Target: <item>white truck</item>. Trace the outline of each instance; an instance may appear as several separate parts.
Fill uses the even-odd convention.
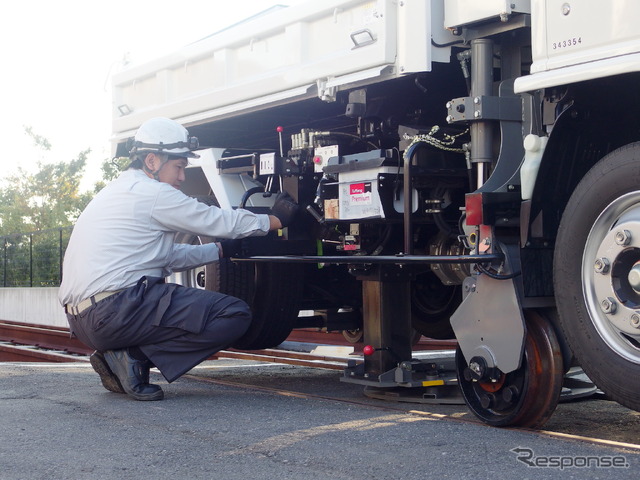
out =
[[[253,350],[278,345],[295,327],[316,326],[364,335],[365,361],[350,363],[342,379],[375,388],[424,387],[446,384],[435,366],[411,358],[414,331],[432,338],[457,338],[455,374],[464,398],[472,412],[489,425],[539,427],[549,418],[559,401],[565,371],[577,363],[609,398],[640,411],[640,117],[636,112],[640,63],[640,1],[624,0],[315,0],[254,18],[149,63],[128,68],[113,77],[115,155],[127,155],[127,141],[143,121],[156,115],[177,119],[200,139],[202,157],[189,168],[185,192],[222,207],[266,211],[279,191],[287,191],[302,207],[292,226],[266,238],[244,240],[242,256],[198,269],[177,279],[187,285],[221,291],[247,299],[254,311],[253,326],[235,347]],[[180,236],[181,242],[209,242],[214,239]]]

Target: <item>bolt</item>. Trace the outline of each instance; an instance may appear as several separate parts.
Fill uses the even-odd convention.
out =
[[[477,118],[479,118],[481,116],[481,112],[479,111],[475,111],[474,113],[474,117]]]
[[[447,109],[451,109],[452,105],[452,101],[451,103],[450,101],[446,103],[446,107]]]
[[[564,3],[561,8],[562,8],[562,14],[566,16],[569,15],[570,11],[571,11],[571,7],[569,3]]]
[[[610,264],[609,260],[605,257],[601,257],[603,258],[598,258],[594,263],[594,271],[597,273],[604,274],[608,273],[608,272],[610,268]]]
[[[403,370],[407,371],[411,371],[412,370],[412,366],[411,362],[407,361],[404,361],[400,363],[400,368]]]
[[[615,233],[615,241],[617,245],[624,246],[628,245],[631,241],[631,234],[632,233],[627,230],[622,230]]]
[[[470,370],[477,375],[480,376],[482,375],[482,370],[480,364],[477,362],[470,362],[469,367]]]
[[[617,308],[617,304],[614,298],[610,297],[607,297],[607,298],[601,301],[601,305],[602,311],[606,314],[613,314],[615,313]]]
[[[512,385],[503,390],[502,393],[502,397],[504,401],[510,404],[517,400],[519,395],[519,391],[517,387]]]
[[[446,118],[446,120],[448,123],[452,123],[454,119],[453,116],[449,115]]]
[[[484,394],[480,396],[479,400],[481,405],[484,409],[488,409],[495,405],[496,398],[494,394],[490,393],[486,394]]]
[[[632,327],[636,328],[640,328],[640,312],[636,312],[632,314],[630,318],[630,323]]]
[[[476,97],[473,99],[473,103],[476,104],[480,104],[480,97]]]

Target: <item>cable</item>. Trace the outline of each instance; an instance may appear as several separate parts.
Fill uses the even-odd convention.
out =
[[[463,39],[450,42],[449,43],[441,44],[436,43],[432,38],[431,40],[431,44],[436,47],[439,48],[443,48],[447,47],[467,43]]]
[[[374,149],[378,149],[379,146],[372,142],[368,140],[364,139],[357,135],[343,132],[335,132],[327,131],[325,132],[316,132],[314,136],[329,136],[327,137],[336,136],[341,136],[353,138],[358,140],[369,145]]]
[[[505,280],[514,278],[522,274],[520,271],[512,272],[514,273],[504,275],[502,274],[497,274],[490,271],[482,264],[476,264],[476,266],[480,272],[495,280]]]

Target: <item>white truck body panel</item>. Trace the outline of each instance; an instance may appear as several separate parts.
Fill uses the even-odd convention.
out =
[[[532,45],[533,63],[531,67],[531,75],[517,79],[515,87],[516,92],[521,92],[640,70],[640,32],[633,21],[621,21],[621,19],[640,19],[640,3],[635,0],[613,0],[606,2],[595,0],[570,1],[562,0],[532,0]]]
[[[431,61],[449,61],[449,48],[433,48],[431,41],[432,22],[437,25],[438,42],[444,43],[451,39],[442,27],[442,0],[410,0],[403,2],[392,0],[328,0],[320,2],[311,1],[251,20],[185,47],[174,53],[143,65],[132,67],[113,76],[114,119],[113,124],[114,140],[130,137],[144,119],[159,115],[176,119],[188,125],[263,106],[317,95],[330,102],[335,90],[343,85],[386,78],[412,72],[430,70]]]
[[[445,4],[445,28],[453,28],[484,21],[497,17],[507,16],[516,13],[530,13],[531,5],[529,0],[460,0],[452,1],[448,0]]]

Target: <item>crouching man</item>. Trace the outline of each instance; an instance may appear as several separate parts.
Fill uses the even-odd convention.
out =
[[[225,254],[221,243],[198,245],[174,244],[176,232],[230,239],[266,235],[269,231],[287,226],[298,208],[285,194],[278,197],[270,215],[254,213],[240,209],[228,211],[201,203],[178,190],[184,179],[188,158],[197,157],[189,148],[195,144],[183,126],[168,118],[155,118],[143,123],[136,134],[129,168],[97,194],[80,216],[75,226],[65,255],[59,299],[65,310],[72,333],[95,351],[90,360],[105,388],[114,392],[125,393],[137,400],[161,400],[164,395],[160,386],[149,384],[149,368],[155,365],[170,383],[216,352],[227,347],[244,334],[251,321],[251,310],[242,300],[220,293],[165,283],[164,278],[172,272],[186,270],[219,260]]]

